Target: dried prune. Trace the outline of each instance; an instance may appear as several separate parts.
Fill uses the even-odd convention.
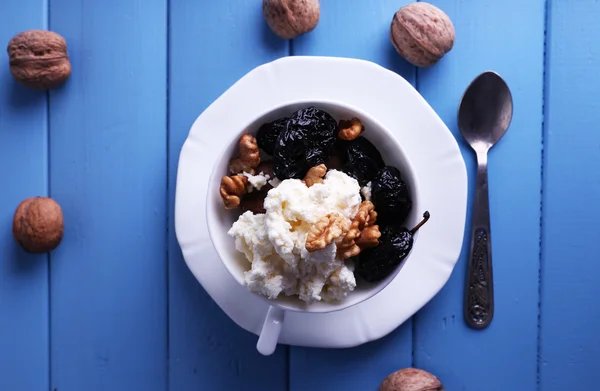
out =
[[[311,148],[307,149],[306,156],[306,162],[308,167],[314,167],[325,163],[327,159],[328,155],[322,148]]]
[[[258,146],[265,151],[268,155],[273,155],[275,145],[278,137],[282,130],[286,128],[288,120],[287,116],[275,120],[271,122],[264,123],[259,129],[256,137]]]
[[[262,160],[260,164],[255,168],[255,172],[258,174],[262,173],[264,175],[268,175],[269,179],[273,179],[274,175],[273,168],[273,162],[270,160]]]
[[[412,200],[410,196],[408,187],[403,179],[399,169],[392,166],[386,166],[377,173],[372,182],[372,201],[378,213],[378,219],[384,222],[388,221],[400,224],[404,222],[412,208]]]
[[[311,106],[294,112],[288,119],[284,128],[280,132],[274,145],[273,152],[274,171],[277,178],[281,180],[292,178],[302,179],[310,167],[325,163],[331,153],[336,140],[335,133],[337,124],[334,118],[326,112]]]
[[[245,194],[242,198],[240,202],[240,206],[242,213],[247,211],[251,211],[256,214],[266,213],[264,206],[264,199],[266,198],[268,191],[273,187],[269,184],[267,184],[259,190],[253,190],[252,192]]]
[[[339,150],[338,148],[334,148],[331,153],[328,157],[325,163],[328,169],[335,170],[342,170],[342,160],[340,156]]]
[[[303,178],[309,168],[306,161],[306,133],[303,129],[287,126],[279,135],[276,142],[273,155],[273,167],[275,176],[281,180],[292,178],[299,179]]]
[[[359,137],[351,141],[338,140],[336,148],[341,157],[343,166],[342,171],[357,180],[361,186],[365,186],[368,182],[372,181],[377,174],[385,165],[382,156],[375,146],[367,139],[360,135]]]
[[[288,122],[288,126],[304,130],[307,136],[306,143],[306,148],[318,148],[324,151],[327,155],[334,146],[336,139],[337,122],[330,114],[323,110],[311,106],[307,108],[299,110],[292,114]]]
[[[361,252],[356,266],[356,273],[364,280],[371,283],[380,281],[390,275],[394,270],[406,257],[410,252],[413,246],[414,235],[421,226],[426,223],[430,216],[429,212],[424,212],[422,221],[410,231],[405,227],[395,224],[387,225],[382,228],[378,246],[366,249]]]

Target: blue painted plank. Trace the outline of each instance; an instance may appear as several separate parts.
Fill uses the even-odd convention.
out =
[[[193,122],[205,108],[239,78],[256,66],[288,54],[288,42],[280,40],[269,31],[262,16],[261,3],[254,0],[227,1],[200,1],[170,0],[169,137],[169,212],[174,209],[174,192],[179,152]],[[169,230],[170,389],[179,391],[256,389],[261,390],[284,390],[287,383],[287,349],[279,347],[273,356],[261,357],[255,347],[258,337],[243,330],[223,313],[194,278],[183,260],[173,230],[173,214],[169,221]]]
[[[64,208],[65,234],[63,244],[51,258],[51,387],[63,391],[138,390],[163,391],[167,389],[167,278],[166,274],[167,172],[166,166],[167,150],[167,9],[166,0],[113,0],[102,2],[91,0],[52,0],[50,6],[51,28],[64,36],[68,44],[73,67],[72,76],[65,86],[50,95],[50,141],[51,193]]]
[[[600,122],[597,95],[600,79],[597,70],[600,60],[600,49],[595,41],[600,32],[597,21],[600,16],[600,4],[596,1],[565,2],[552,0],[549,5],[546,76],[543,210],[541,296],[540,367],[540,387],[545,391],[587,389],[597,389],[597,375],[600,341],[598,334],[600,319],[596,301],[600,294],[599,274],[600,270],[596,246],[599,236],[598,221],[600,217],[600,184],[597,173],[600,139],[597,129]]]
[[[399,7],[410,2],[402,0],[353,0],[349,1],[321,1],[321,17],[317,28],[312,32],[293,40],[293,55],[319,55],[358,58],[373,61],[400,74],[414,85],[415,79],[415,68],[397,55],[389,39],[389,27],[393,16]],[[386,375],[403,367],[410,367],[412,358],[412,320],[409,320],[384,338],[355,348],[337,350],[293,347],[291,351],[290,370],[290,387],[291,391],[346,389],[375,390]]]
[[[0,358],[0,389],[31,391],[48,389],[49,357],[48,316],[48,254],[29,255],[19,248],[12,236],[12,221],[15,209],[22,200],[31,196],[48,196],[47,181],[47,92],[30,90],[17,84],[10,73],[6,45],[15,34],[28,29],[45,29],[47,23],[45,2],[41,0],[26,0],[18,3],[10,2],[3,4],[0,14],[0,41],[4,50],[0,68],[0,159],[2,190],[0,194],[0,273],[0,345],[4,353]]]
[[[469,173],[469,201],[474,200],[475,156],[462,140],[456,124],[457,108],[464,89],[477,74],[489,69],[499,72],[506,80],[513,93],[514,117],[507,134],[489,153],[489,182],[494,264],[495,316],[489,328],[479,331],[470,330],[463,321],[463,300],[470,235],[471,203],[469,209],[463,252],[453,274],[445,287],[416,317],[415,365],[437,374],[449,390],[534,390],[536,386],[536,366],[538,327],[538,283],[539,261],[543,70],[544,38],[544,0],[527,1],[509,0],[498,2],[435,0],[433,3],[445,11],[455,23],[456,41],[453,50],[434,67],[418,71],[419,90],[458,138]]]

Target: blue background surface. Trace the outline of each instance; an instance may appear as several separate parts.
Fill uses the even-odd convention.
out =
[[[432,0],[451,17],[457,33],[454,49],[433,68],[416,69],[397,55],[389,40],[389,24],[394,12],[408,0],[321,0],[321,19],[316,30],[289,42],[278,38],[266,27],[259,0],[192,1],[188,0],[6,0],[0,2],[0,43],[6,45],[12,36],[26,29],[50,29],[66,37],[74,73],[65,85],[49,92],[29,90],[17,84],[9,73],[7,54],[0,64],[0,344],[0,390],[112,391],[283,390],[375,390],[387,373],[413,365],[437,374],[449,391],[552,390],[597,389],[600,315],[594,300],[600,295],[600,262],[595,245],[600,235],[600,181],[596,172],[600,153],[599,66],[600,2],[591,0]],[[353,349],[331,350],[279,346],[274,356],[262,357],[255,351],[256,337],[240,329],[218,308],[192,276],[182,259],[173,230],[174,189],[179,151],[195,118],[237,79],[260,64],[288,55],[325,55],[368,59],[401,74],[418,89],[457,137],[470,174],[470,200],[473,195],[474,156],[458,134],[455,114],[464,88],[479,73],[490,68],[500,73],[512,88],[515,110],[510,130],[489,155],[490,200],[494,255],[496,314],[491,327],[473,332],[462,321],[462,299],[466,262],[465,250],[444,289],[409,321],[382,339]],[[26,255],[15,243],[10,230],[13,212],[21,199],[38,195],[54,197],[63,207],[66,230],[62,244],[49,255]]]

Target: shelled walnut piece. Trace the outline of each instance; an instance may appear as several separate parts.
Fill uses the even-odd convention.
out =
[[[239,198],[246,193],[246,186],[248,183],[248,178],[242,175],[233,175],[231,176],[226,176],[222,177],[220,188],[220,194],[226,209],[233,209],[237,208],[240,204],[241,199]]]
[[[358,137],[363,133],[365,129],[361,122],[358,118],[353,118],[350,120],[340,120],[338,127],[338,138],[348,141],[352,141]]]
[[[239,157],[229,161],[229,169],[232,174],[239,174],[245,172],[253,175],[256,167],[260,164],[260,153],[256,138],[249,134],[245,134],[240,137],[238,145],[239,153]]]
[[[364,249],[377,246],[381,235],[378,225],[375,224],[377,216],[373,203],[369,201],[363,201],[359,207],[359,209],[353,220],[350,228],[337,247],[338,255],[345,259],[356,256]]]
[[[350,227],[351,223],[346,217],[334,212],[324,216],[321,220],[311,227],[308,233],[305,246],[308,252],[313,252],[322,249],[346,233]]]
[[[311,187],[313,185],[317,183],[323,183],[323,178],[327,172],[327,168],[324,164],[320,164],[320,165],[310,168],[304,178],[304,182],[307,187]]]

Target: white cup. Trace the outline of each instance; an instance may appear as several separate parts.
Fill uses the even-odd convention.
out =
[[[396,140],[390,132],[369,115],[357,109],[340,102],[312,100],[285,103],[270,110],[251,121],[232,138],[226,142],[226,146],[213,166],[209,182],[207,198],[207,220],[209,233],[213,245],[224,266],[238,283],[244,286],[244,272],[250,269],[251,265],[242,253],[236,250],[234,239],[227,234],[232,225],[239,216],[240,210],[225,210],[219,191],[221,178],[228,173],[228,161],[237,155],[238,141],[240,136],[245,133],[255,134],[262,124],[290,114],[299,109],[312,106],[325,110],[337,120],[358,117],[365,127],[364,137],[370,140],[378,149],[387,165],[391,165],[399,168],[407,184],[412,198],[413,206],[405,224],[409,227],[416,225],[421,219],[423,212],[419,196],[419,185],[412,166],[401,147],[401,140]],[[285,319],[286,311],[313,313],[326,313],[345,309],[365,301],[379,292],[391,282],[409,258],[410,253],[394,272],[378,283],[373,284],[357,279],[357,286],[344,300],[337,302],[318,302],[307,304],[296,297],[287,297],[283,295],[274,300],[254,294],[267,302],[269,306],[257,344],[257,350],[264,355],[272,354],[276,348]],[[402,126],[402,119],[400,118],[395,126]],[[416,241],[419,233],[414,236]],[[248,289],[248,294],[253,294]]]

